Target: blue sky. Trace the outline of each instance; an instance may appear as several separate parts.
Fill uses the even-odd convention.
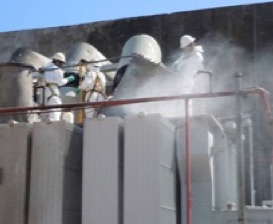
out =
[[[273,1],[257,0],[102,0],[54,0],[56,1],[50,0],[1,0],[0,27],[0,32],[51,27],[71,25],[100,21],[112,20],[121,18],[141,16],[194,10],[234,5],[239,5],[269,2]]]

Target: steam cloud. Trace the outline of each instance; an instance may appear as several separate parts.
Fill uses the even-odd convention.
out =
[[[263,57],[256,58],[254,67],[254,63],[253,57],[245,50],[241,47],[237,45],[230,39],[218,34],[208,34],[196,43],[202,45],[204,49],[204,60],[205,70],[213,71],[213,92],[226,91],[235,91],[235,80],[234,75],[238,72],[242,72],[243,76],[242,88],[251,87],[263,82],[257,83],[257,77],[260,77],[260,72],[263,75],[269,72],[272,73],[272,68],[270,60],[273,61],[273,57],[271,53],[262,52]],[[186,93],[187,85],[186,75],[174,75],[163,70],[153,69],[141,66],[137,66],[131,70],[138,69],[138,74],[126,77],[126,85],[120,87],[127,89],[113,98],[121,99],[124,98],[134,98],[177,95]],[[199,99],[192,100],[193,114],[204,113],[210,113],[221,116],[225,116],[234,115],[235,108],[235,101],[233,97],[219,97],[221,98]],[[147,103],[132,105],[126,107],[126,113],[136,113],[140,112],[153,113],[160,113],[164,116],[170,117],[177,116],[184,116],[184,100],[179,101]],[[209,80],[208,75],[200,74],[195,80],[194,86],[192,90],[193,93],[205,93],[209,91]],[[175,59],[180,55],[177,52],[172,55]],[[165,66],[169,68],[174,61],[172,61]],[[266,83],[269,78],[266,78]],[[250,110],[250,108],[245,109]]]

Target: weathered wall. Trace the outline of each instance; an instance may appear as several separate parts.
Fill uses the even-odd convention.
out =
[[[75,42],[81,41],[85,41],[90,43],[96,47],[104,54],[109,57],[119,55],[122,47],[126,40],[133,35],[141,33],[146,33],[156,38],[161,45],[165,59],[173,50],[177,49],[180,36],[185,33],[189,33],[199,38],[202,38],[207,35],[213,33],[220,33],[235,40],[235,42],[251,51],[258,48],[270,45],[273,38],[273,34],[271,30],[273,23],[271,16],[273,9],[273,3],[270,3],[253,5],[229,7],[178,13],[123,19],[111,21],[91,23],[87,24],[63,27],[19,31],[13,32],[0,33],[0,61],[7,61],[13,51],[19,47],[29,47],[38,52],[48,56],[52,55],[55,51],[64,51]]]

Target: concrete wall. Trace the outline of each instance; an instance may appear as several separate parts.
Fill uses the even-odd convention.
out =
[[[273,35],[269,28],[272,27],[271,11],[272,13],[273,3],[266,3],[253,5],[228,7],[187,12],[181,12],[175,13],[124,19],[84,24],[80,25],[32,30],[28,30],[0,33],[0,61],[6,61],[18,47],[29,47],[40,53],[50,56],[56,51],[65,51],[70,46],[76,42],[81,41],[88,42],[95,46],[100,51],[108,57],[111,57],[120,55],[122,47],[126,40],[135,34],[146,33],[154,37],[161,45],[165,60],[174,51],[178,48],[179,39],[182,34],[187,33],[194,35],[199,39],[211,34],[220,33],[227,37],[232,39],[234,42],[252,52],[259,48],[272,46]]]

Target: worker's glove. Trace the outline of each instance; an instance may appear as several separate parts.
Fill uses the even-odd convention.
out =
[[[71,75],[72,76],[67,77],[68,82],[71,82],[75,80],[75,77]]]

